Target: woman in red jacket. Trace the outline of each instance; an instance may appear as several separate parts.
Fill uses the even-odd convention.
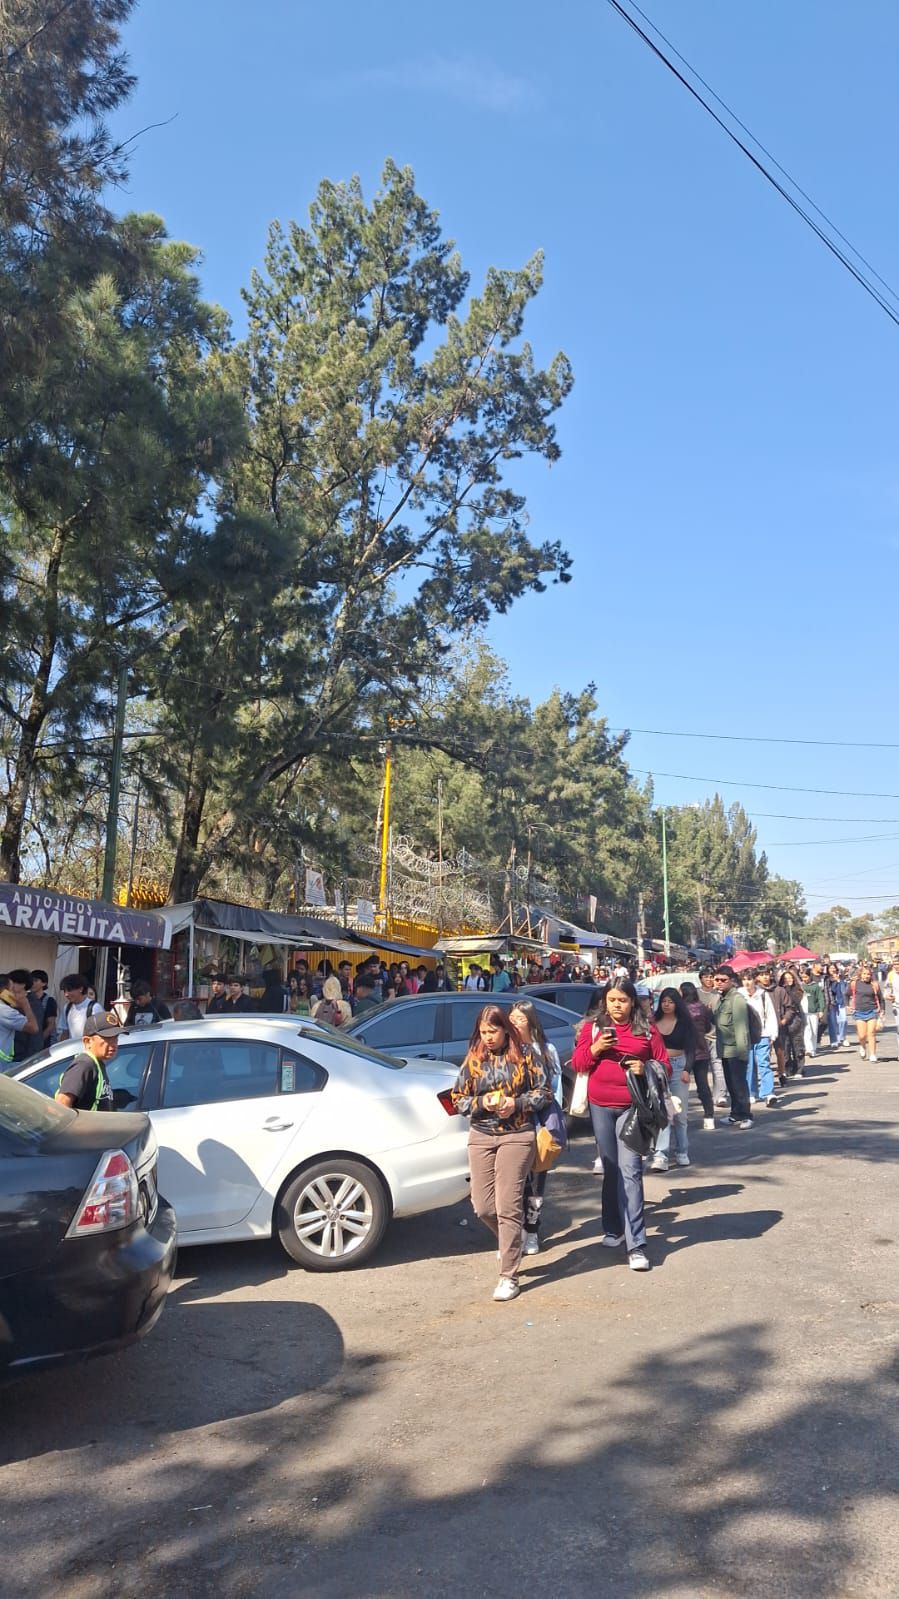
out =
[[[621,978],[608,989],[585,1019],[571,1061],[576,1072],[589,1072],[588,1101],[595,1136],[603,1161],[602,1207],[603,1245],[612,1249],[626,1243],[630,1269],[644,1271],[651,1268],[646,1252],[642,1158],[619,1140],[618,1132],[631,1102],[624,1061],[655,1062],[670,1080],[671,1068],[667,1052],[655,1025],[643,1015],[633,983]]]

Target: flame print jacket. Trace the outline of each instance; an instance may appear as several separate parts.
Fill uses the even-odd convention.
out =
[[[484,1132],[500,1136],[531,1130],[535,1124],[535,1112],[548,1107],[552,1099],[550,1079],[545,1067],[528,1051],[521,1062],[515,1063],[505,1054],[496,1056],[489,1054],[482,1060],[470,1054],[464,1059],[452,1092],[452,1100],[459,1114],[470,1117],[472,1127]],[[515,1111],[504,1119],[484,1100],[496,1091],[515,1099]]]

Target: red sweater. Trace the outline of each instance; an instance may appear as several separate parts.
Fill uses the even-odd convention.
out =
[[[597,1105],[615,1108],[627,1108],[632,1101],[621,1062],[624,1057],[635,1057],[644,1062],[651,1058],[665,1067],[669,1080],[671,1076],[671,1066],[668,1054],[658,1030],[650,1023],[650,1036],[633,1034],[628,1025],[615,1026],[616,1040],[615,1045],[609,1045],[597,1058],[593,1057],[591,1048],[594,1035],[593,1023],[585,1021],[578,1036],[572,1058],[572,1065],[577,1072],[591,1072],[588,1084],[588,1099]]]

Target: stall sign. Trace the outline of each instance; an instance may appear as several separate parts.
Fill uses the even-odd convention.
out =
[[[165,946],[167,928],[163,918],[125,910],[94,900],[60,894],[40,888],[29,888],[13,884],[0,884],[0,927],[54,936],[63,939],[88,943],[116,943],[158,948]]]

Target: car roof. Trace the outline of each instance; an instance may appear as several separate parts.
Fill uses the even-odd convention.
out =
[[[398,996],[392,1000],[387,1000],[356,1015],[346,1025],[345,1031],[351,1031],[356,1024],[369,1025],[376,1018],[395,1010],[398,1003],[408,1006],[442,1003],[457,1004],[478,1001],[484,1006],[494,1004],[511,1009],[525,989],[494,992],[475,993],[462,991],[440,991]],[[570,1019],[580,1023],[583,1019],[577,1012],[569,1011],[564,1006],[545,1000],[555,1016],[557,1012],[563,1020]],[[526,997],[540,997],[537,989],[527,992]]]

